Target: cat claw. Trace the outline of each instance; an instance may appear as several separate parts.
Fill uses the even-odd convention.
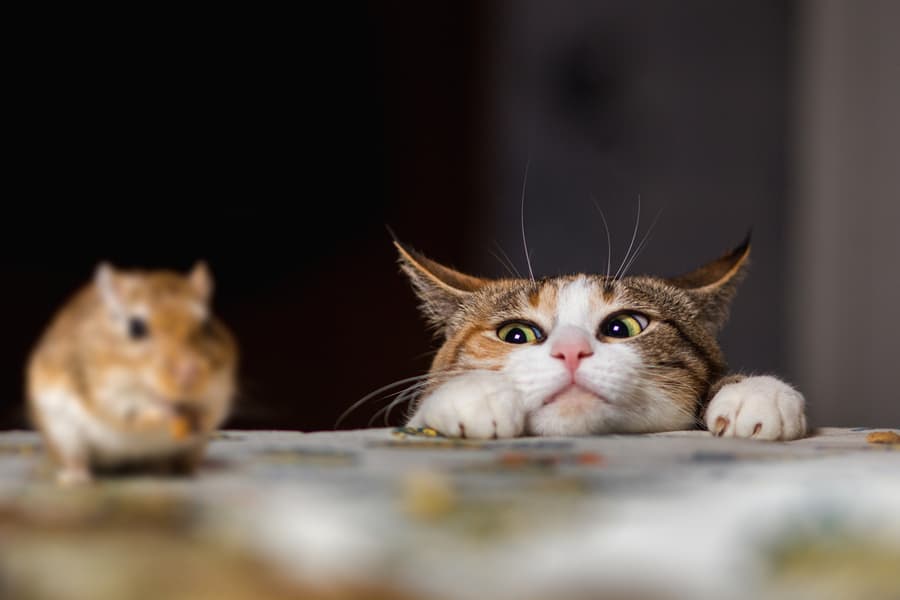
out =
[[[718,437],[722,437],[724,433],[727,429],[730,424],[730,420],[723,416],[717,416],[714,429],[710,430]]]
[[[806,420],[804,414],[804,397],[785,382],[770,376],[755,376],[724,386],[709,403],[704,420],[710,432],[717,437],[734,437],[767,440],[793,440],[803,437],[806,432]]]

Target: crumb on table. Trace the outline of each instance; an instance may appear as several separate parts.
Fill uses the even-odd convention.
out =
[[[892,431],[874,431],[866,435],[866,441],[870,443],[881,444],[900,444],[900,435]]]
[[[393,430],[393,435],[402,439],[408,436],[441,437],[444,437],[435,429],[428,427],[398,427]]]
[[[169,423],[169,431],[172,438],[179,441],[186,439],[191,432],[192,426],[190,419],[183,415],[179,415],[171,419]]]

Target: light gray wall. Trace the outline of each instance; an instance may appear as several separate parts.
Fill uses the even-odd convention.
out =
[[[872,1],[815,0],[803,3],[797,71],[798,92],[795,107],[794,191],[790,244],[793,257],[790,274],[796,292],[791,307],[791,365],[807,395],[814,422],[831,425],[900,426],[900,240],[900,3],[890,0]]]
[[[606,270],[606,241],[602,221],[592,202],[592,194],[605,213],[611,227],[615,270],[631,239],[638,194],[642,203],[641,231],[648,226],[659,209],[664,209],[649,245],[631,271],[674,275],[710,260],[740,242],[751,225],[754,229],[753,268],[735,303],[732,318],[721,338],[733,368],[753,372],[783,372],[786,362],[787,283],[785,279],[785,168],[789,14],[782,0],[734,3],[712,0],[689,3],[519,0],[501,3],[493,33],[493,146],[485,155],[496,157],[488,184],[493,187],[493,206],[488,207],[471,263],[481,260],[482,272],[498,275],[504,270],[488,252],[496,239],[524,273],[519,211],[523,171],[530,155],[526,213],[528,241],[536,274]]]
[[[813,425],[900,425],[900,318],[900,241],[900,2],[889,0],[824,0],[727,3],[701,0],[691,3],[523,0],[500,3],[493,25],[492,147],[483,154],[497,158],[488,171],[493,196],[469,260],[487,274],[503,274],[501,264],[489,255],[496,240],[524,273],[519,215],[523,171],[530,158],[526,211],[527,234],[536,274],[605,270],[606,236],[591,196],[602,206],[612,230],[615,268],[630,240],[637,195],[643,200],[642,230],[664,206],[652,241],[632,270],[670,275],[692,267],[738,242],[751,225],[754,229],[753,264],[721,339],[733,368],[748,372],[778,372],[806,392]]]

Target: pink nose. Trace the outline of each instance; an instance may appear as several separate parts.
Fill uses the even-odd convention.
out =
[[[195,383],[199,374],[199,366],[196,360],[189,358],[183,358],[172,363],[170,367],[173,375],[178,384],[182,387],[189,388]]]
[[[562,360],[565,364],[570,373],[574,374],[578,368],[582,359],[593,355],[589,337],[580,329],[573,327],[567,327],[563,330],[558,331],[550,351],[552,357]]]

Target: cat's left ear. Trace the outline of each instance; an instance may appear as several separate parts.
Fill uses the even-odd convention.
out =
[[[471,294],[487,284],[488,280],[470,276],[435,262],[395,239],[394,244],[398,251],[401,269],[410,279],[421,302],[421,309],[426,318],[439,332],[443,332],[447,322],[459,309]]]
[[[702,315],[712,333],[716,333],[724,324],[727,319],[730,304],[736,292],[737,286],[745,274],[749,262],[750,246],[750,233],[742,244],[717,259],[690,272],[675,278],[669,279],[668,282],[687,291],[697,302],[703,314]]]

